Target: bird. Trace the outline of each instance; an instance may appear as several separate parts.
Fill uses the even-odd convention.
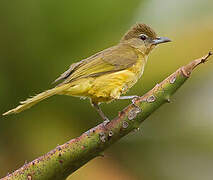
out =
[[[121,96],[124,94],[135,84],[142,75],[150,53],[159,44],[172,41],[166,37],[158,37],[155,31],[148,25],[141,23],[137,23],[128,30],[117,44],[78,62],[71,64],[68,70],[59,76],[54,82],[54,83],[58,82],[58,85],[51,89],[47,90],[24,101],[20,102],[19,106],[4,113],[3,115],[7,115],[21,112],[29,108],[43,100],[54,95],[62,95],[75,96],[85,98],[89,98],[92,106],[96,109],[98,113],[105,122],[109,122],[109,120],[100,108],[100,104],[106,102],[110,102],[121,99],[133,99],[138,96]]]

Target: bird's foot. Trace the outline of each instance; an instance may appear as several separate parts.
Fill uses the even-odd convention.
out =
[[[133,96],[120,96],[119,99],[124,100],[131,99],[132,100],[140,97],[136,95],[131,95]]]
[[[109,119],[105,117],[104,120],[103,125],[105,126],[111,121]]]
[[[118,98],[120,99],[124,99],[122,100],[130,99],[134,105],[135,103],[135,101],[140,97],[136,95],[131,95],[133,96],[122,96]]]
[[[110,121],[105,115],[102,111],[98,104],[96,103],[92,103],[92,105],[96,110],[103,120],[104,120],[103,125],[106,126]]]
[[[139,96],[138,96],[134,98],[133,97],[132,102],[135,106],[136,104],[135,105],[136,100],[137,100],[141,97]]]

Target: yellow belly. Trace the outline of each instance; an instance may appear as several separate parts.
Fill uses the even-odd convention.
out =
[[[134,85],[143,73],[145,63],[146,63],[144,59],[139,59],[137,63],[133,66],[130,68],[121,71],[103,75],[96,77],[83,78],[73,82],[73,86],[69,89],[62,93],[63,94],[74,96],[87,97],[91,98],[94,103],[111,101],[120,97],[120,95],[126,93],[130,87],[131,88]]]
[[[119,72],[118,72],[101,76],[95,79],[90,90],[88,92],[89,95],[94,102],[97,102],[110,101],[114,99],[118,99],[119,98],[121,94],[125,93],[134,83],[135,79],[135,74],[128,70],[124,70]]]

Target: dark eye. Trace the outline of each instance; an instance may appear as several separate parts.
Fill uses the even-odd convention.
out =
[[[140,37],[140,39],[145,40],[147,39],[147,35],[143,34],[141,34]]]

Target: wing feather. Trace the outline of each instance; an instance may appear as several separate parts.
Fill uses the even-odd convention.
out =
[[[60,84],[59,85],[68,83],[80,78],[91,77],[97,76],[112,72],[120,71],[129,67],[133,66],[137,61],[138,56],[136,52],[132,47],[122,44],[107,49],[96,54],[88,58],[76,63],[72,64],[68,70],[63,73],[60,77],[55,80],[55,82],[56,82],[63,79],[65,80]]]

